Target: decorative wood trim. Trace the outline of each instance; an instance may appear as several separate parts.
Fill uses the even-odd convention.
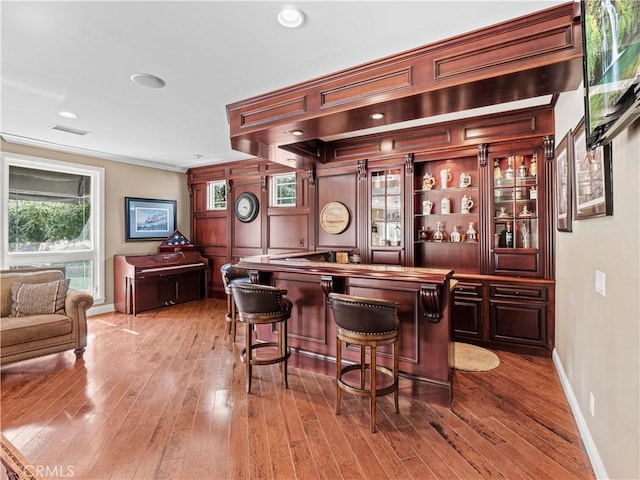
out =
[[[554,159],[555,153],[555,137],[551,135],[547,135],[543,138],[545,157],[549,161]]]
[[[440,80],[457,76],[466,75],[484,70],[488,70],[506,64],[530,60],[556,52],[572,48],[574,43],[571,26],[570,24],[561,26],[549,30],[535,33],[517,38],[506,42],[498,35],[491,39],[492,45],[488,46],[489,40],[470,42],[467,49],[460,53],[435,59],[434,80]]]
[[[362,99],[412,87],[413,85],[412,66],[404,69],[382,75],[372,76],[359,81],[323,91],[320,95],[320,108],[324,108],[351,103]]]
[[[322,290],[325,295],[326,299],[326,302],[329,303],[329,301],[328,297],[329,293],[333,292],[333,277],[329,275],[322,275],[320,279],[320,285]]]
[[[408,176],[413,176],[414,170],[414,155],[413,153],[409,153],[404,156],[405,170],[405,175]]]
[[[316,185],[316,180],[315,169],[316,168],[312,167],[307,170],[309,185],[310,186],[312,187]]]
[[[479,144],[477,148],[478,152],[478,159],[480,167],[484,167],[487,165],[488,153],[488,145],[484,143],[483,144]]]
[[[306,113],[307,109],[306,104],[306,97],[302,96],[277,103],[269,105],[267,104],[271,102],[262,102],[254,104],[254,108],[250,110],[241,113],[240,118],[240,124],[241,128],[246,127],[251,127],[266,123],[272,122],[299,115]]]
[[[429,322],[438,323],[442,315],[441,303],[440,286],[433,284],[428,284],[426,285],[421,285],[420,294],[424,312],[424,316]]]
[[[263,176],[260,177],[261,186],[261,190],[264,192],[268,191],[267,190],[267,177],[263,175]]]
[[[362,159],[364,160],[358,160],[357,164],[358,168],[358,180],[361,181],[366,181],[367,177],[367,159]]]

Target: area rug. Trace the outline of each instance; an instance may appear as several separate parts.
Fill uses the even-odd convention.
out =
[[[0,480],[39,480],[42,478],[34,472],[34,467],[30,465],[21,453],[1,434],[0,445],[0,458],[1,462],[0,475]]]
[[[454,342],[455,355],[454,366],[456,370],[469,371],[476,372],[492,370],[499,366],[500,361],[497,355],[489,350],[478,346],[459,342]]]

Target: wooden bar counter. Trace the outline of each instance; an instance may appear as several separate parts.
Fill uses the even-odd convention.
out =
[[[335,374],[336,330],[331,310],[327,302],[327,295],[331,292],[388,300],[396,302],[401,323],[400,350],[401,394],[439,405],[450,406],[452,396],[451,371],[453,364],[453,346],[451,342],[450,293],[453,271],[448,270],[394,266],[326,262],[327,252],[306,252],[283,255],[244,257],[237,265],[247,269],[253,282],[274,285],[288,290],[287,297],[291,299],[294,305],[288,327],[290,347],[298,353],[295,360],[299,366],[317,369],[319,364],[330,375]],[[379,349],[378,362],[389,365],[390,350]],[[274,333],[266,329],[258,330],[258,338],[270,341]],[[356,350],[348,347],[344,355],[345,360],[357,361]]]

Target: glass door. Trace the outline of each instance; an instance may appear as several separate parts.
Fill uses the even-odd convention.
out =
[[[402,222],[402,173],[400,168],[375,171],[371,172],[371,230],[370,243],[371,247],[392,246],[402,246],[403,235]]]

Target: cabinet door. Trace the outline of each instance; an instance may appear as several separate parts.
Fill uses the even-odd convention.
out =
[[[483,313],[482,284],[473,282],[459,282],[456,286],[453,292],[453,305],[451,317],[454,339],[465,338],[482,339],[483,335],[483,323],[482,319]]]
[[[537,346],[547,346],[547,323],[546,316],[547,308],[546,304],[501,302],[492,300],[490,306],[490,340],[503,343],[527,344]]]
[[[404,179],[403,168],[393,167],[386,169],[372,170],[370,176],[370,212],[371,230],[369,241],[371,256],[371,263],[401,264],[404,233],[403,225],[404,209],[403,183]]]
[[[547,347],[548,341],[547,336],[548,328],[547,322],[548,296],[548,289],[543,286],[520,284],[490,284],[490,340],[503,343],[522,344]]]
[[[459,273],[480,273],[480,211],[481,207],[477,156],[463,158],[431,161],[416,164],[414,199],[414,264],[420,267],[443,268],[452,269]]]
[[[490,157],[493,167],[491,205],[490,211],[492,229],[491,236],[492,244],[491,267],[493,273],[499,273],[536,276],[541,274],[539,242],[543,235],[542,231],[544,210],[538,172],[538,163],[542,158],[541,151],[528,149]]]

